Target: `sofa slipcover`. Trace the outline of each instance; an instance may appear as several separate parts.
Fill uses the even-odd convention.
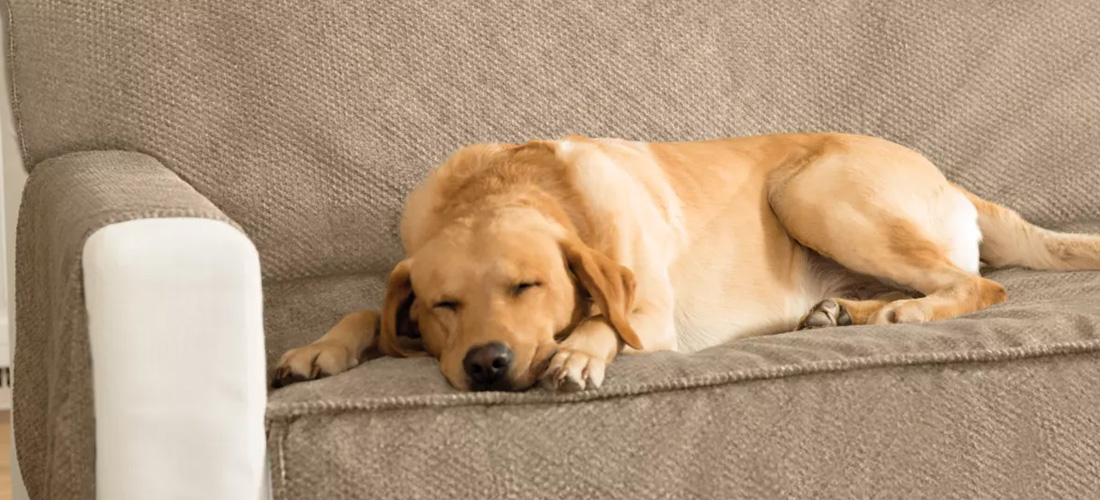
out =
[[[396,227],[403,197],[430,168],[467,143],[583,135],[655,141],[817,130],[878,135],[922,151],[957,183],[985,198],[1014,207],[1035,223],[1098,231],[1086,221],[1100,219],[1100,57],[1100,11],[1093,2],[871,1],[808,3],[795,0],[708,1],[688,3],[565,1],[502,3],[470,0],[377,2],[6,0],[10,87],[22,154],[32,176],[20,215],[15,427],[23,475],[34,498],[93,498],[94,442],[86,333],[79,290],[79,247],[96,224],[158,214],[158,207],[233,221],[256,243],[264,271],[268,370],[285,349],[311,341],[349,310],[378,305],[383,277],[401,257]],[[277,498],[462,495],[475,491],[517,496],[601,492],[655,496],[815,496],[814,492],[891,497],[926,491],[964,497],[1082,496],[1094,489],[1096,451],[1083,436],[1095,434],[1092,347],[1096,334],[1096,273],[1040,274],[1007,269],[991,275],[1009,286],[1010,303],[957,321],[921,326],[843,329],[745,340],[693,355],[662,354],[625,359],[609,368],[607,388],[579,395],[449,393],[429,360],[379,360],[339,377],[271,392],[268,430]],[[154,190],[124,172],[149,169]],[[466,482],[487,466],[496,473],[481,483]],[[94,200],[95,218],[89,218],[80,200]]]

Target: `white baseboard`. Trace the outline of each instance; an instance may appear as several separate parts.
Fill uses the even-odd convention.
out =
[[[3,338],[0,338],[0,411],[5,410],[10,410],[12,406],[11,369],[11,353],[9,348],[8,327],[8,318],[5,310],[0,312],[4,313],[0,317],[0,332],[4,333]]]
[[[0,332],[4,333],[0,339],[0,366],[5,367],[11,367],[11,356],[10,343],[9,320],[5,305],[0,305]]]

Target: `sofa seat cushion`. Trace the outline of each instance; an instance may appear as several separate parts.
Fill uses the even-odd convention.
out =
[[[666,353],[621,356],[610,366],[602,389],[561,395],[538,389],[522,393],[459,393],[448,387],[433,359],[376,359],[339,376],[291,386],[270,393],[268,427],[273,479],[278,498],[587,498],[727,497],[874,497],[908,491],[927,497],[974,497],[1002,491],[1009,497],[1040,497],[1057,490],[1069,497],[1100,489],[1100,446],[1091,436],[1100,435],[1100,272],[1043,272],[1005,268],[987,274],[1010,290],[1010,302],[954,320],[919,325],[851,326],[743,339],[692,354]],[[1079,224],[1069,228],[1100,233],[1100,224]]]

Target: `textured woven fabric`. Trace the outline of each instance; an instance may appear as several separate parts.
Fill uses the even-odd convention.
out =
[[[40,163],[27,180],[18,224],[16,258],[16,326],[15,379],[13,408],[15,437],[18,444],[20,468],[31,499],[94,499],[94,416],[90,352],[82,285],[81,260],[84,242],[96,230],[108,224],[139,218],[168,217],[204,217],[230,222],[223,213],[173,173],[148,156],[130,152],[93,152],[69,154]]]
[[[93,430],[86,331],[79,281],[80,248],[89,233],[106,222],[149,216],[190,214],[238,221],[260,251],[264,272],[268,363],[288,347],[313,340],[349,310],[379,304],[382,279],[400,256],[396,228],[402,198],[427,170],[461,145],[482,141],[520,141],[574,133],[645,140],[678,140],[809,130],[863,133],[892,139],[926,153],[951,179],[1042,224],[1100,218],[1100,36],[1100,9],[1091,1],[990,2],[974,0],[810,2],[795,0],[672,2],[323,1],[9,0],[13,102],[26,165],[81,149],[123,149],[152,155],[106,153],[64,157],[35,166],[20,215],[16,424],[22,469],[35,498],[92,498]],[[850,486],[853,496],[1078,497],[1095,489],[1095,426],[1096,276],[1085,273],[1043,275],[1006,271],[1013,302],[965,320],[922,327],[842,330],[754,339],[688,356],[665,354],[616,361],[604,390],[580,396],[452,394],[430,360],[379,360],[343,376],[273,392],[269,422],[276,487],[281,498],[463,497],[478,487],[502,497],[584,497],[597,491],[650,497],[821,496]],[[489,465],[495,476],[473,482]]]
[[[93,149],[139,150],[157,157],[241,224],[258,247],[268,279],[385,272],[400,258],[396,227],[401,200],[423,174],[459,146],[481,141],[521,141],[573,133],[643,140],[680,140],[810,130],[868,133],[895,140],[924,152],[952,178],[978,194],[1013,205],[1038,223],[1099,216],[1100,175],[1084,176],[1100,167],[1100,56],[1100,9],[1091,1],[1009,2],[926,0],[819,2],[772,0],[680,2],[622,1],[489,2],[478,0],[323,1],[209,0],[182,2],[166,0],[11,0],[14,94],[28,166],[66,151]]]
[[[268,442],[277,499],[613,498],[626,499],[691,498],[908,498],[975,499],[1093,498],[1100,482],[1100,403],[1100,272],[1050,273],[1004,269],[989,276],[1008,286],[1010,302],[960,319],[932,324],[841,328],[746,339],[690,355],[663,353],[620,357],[609,368],[604,386],[597,391],[563,396],[539,390],[522,393],[454,393],[439,374],[434,359],[376,359],[340,376],[283,388],[270,394]]]

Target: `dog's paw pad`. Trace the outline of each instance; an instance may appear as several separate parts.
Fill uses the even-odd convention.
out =
[[[798,326],[798,330],[812,329],[839,326],[847,326],[852,324],[852,320],[847,310],[836,301],[831,299],[827,299],[815,305],[803,319]]]

